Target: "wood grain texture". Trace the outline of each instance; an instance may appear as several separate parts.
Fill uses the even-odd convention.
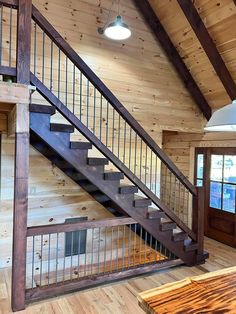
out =
[[[178,51],[204,95],[213,110],[221,107],[231,102],[229,97],[208,58],[186,18],[184,14],[179,6],[177,1],[164,2],[160,0],[149,0],[149,1]],[[236,21],[235,17],[236,13],[236,7],[233,0],[214,0],[210,1],[206,0],[195,0],[194,4],[212,39],[221,57],[224,61],[235,83],[236,80],[236,69],[234,59],[236,49],[235,36]]]
[[[182,281],[171,284],[167,284],[160,288],[154,289],[141,293],[138,297],[141,306],[146,312],[151,314],[158,313],[158,314],[171,313],[175,314],[180,313],[184,313],[188,314],[195,313],[206,313],[210,312],[215,313],[234,313],[236,308],[236,302],[235,297],[236,289],[235,285],[236,281],[236,267],[230,268],[191,278],[188,278]]]

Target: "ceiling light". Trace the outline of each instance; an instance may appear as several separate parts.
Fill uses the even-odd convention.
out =
[[[214,112],[212,116],[204,129],[206,131],[213,131],[232,132],[236,132],[236,100],[233,100],[231,104],[227,105],[220,109]]]
[[[123,40],[127,39],[131,36],[131,32],[127,24],[124,23],[121,16],[119,15],[118,15],[115,20],[106,27],[104,31],[105,36],[111,39],[116,40]]]

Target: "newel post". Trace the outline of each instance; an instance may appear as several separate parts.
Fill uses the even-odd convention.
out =
[[[13,240],[12,273],[12,310],[15,311],[23,310],[25,306],[26,276],[26,270],[27,222],[28,200],[28,185],[29,163],[29,96],[28,99],[25,103],[16,104],[15,109],[16,113],[15,117],[16,121],[15,134],[15,163],[14,186],[14,198],[13,221]],[[30,84],[30,59],[31,37],[32,0],[19,0],[17,28],[17,83],[28,85]]]
[[[195,232],[196,236],[196,240],[198,244],[198,248],[197,252],[199,256],[203,254],[204,234],[204,188],[202,187],[196,187],[197,191],[197,195],[193,197],[193,205],[192,230]]]

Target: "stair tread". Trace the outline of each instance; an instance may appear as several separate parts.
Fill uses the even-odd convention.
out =
[[[160,227],[161,231],[165,231],[172,230],[176,228],[176,223],[172,222],[162,222],[160,225]]]
[[[119,193],[122,194],[133,194],[138,192],[138,187],[134,185],[127,185],[123,184],[123,185],[121,184],[119,188]]]
[[[187,239],[188,237],[188,236],[185,232],[181,231],[179,232],[174,232],[173,235],[173,240],[176,241],[182,241]]]
[[[105,171],[104,174],[104,179],[107,180],[115,180],[124,179],[124,174],[121,172]]]
[[[55,107],[48,105],[36,104],[32,103],[34,104],[30,104],[29,108],[30,112],[46,114],[54,115],[56,112],[56,111]]]
[[[198,247],[198,243],[194,242],[191,242],[191,239],[189,242],[188,238],[184,243],[184,248],[186,252],[195,251]]]
[[[90,142],[80,141],[71,141],[70,144],[70,148],[73,149],[90,149],[92,148],[92,144]]]
[[[136,195],[134,202],[134,207],[147,207],[152,204],[152,200],[148,198],[137,196]]]
[[[107,165],[109,163],[108,159],[104,158],[96,157],[88,157],[87,159],[87,163],[90,165]]]
[[[166,217],[165,212],[164,212],[160,210],[154,209],[156,210],[152,210],[152,208],[149,208],[149,210],[147,214],[147,218],[150,219],[160,219]]]
[[[68,124],[54,123],[50,123],[50,127],[51,131],[61,132],[72,133],[74,132],[74,128],[73,126]]]

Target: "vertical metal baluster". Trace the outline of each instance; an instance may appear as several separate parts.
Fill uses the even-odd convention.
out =
[[[119,268],[118,261],[118,254],[119,240],[119,225],[117,228],[117,234],[116,249],[116,269],[118,272],[118,266]]]
[[[35,236],[32,237],[33,242],[32,253],[32,276],[31,280],[32,278],[31,286],[33,289],[34,285],[34,265],[35,251]]]
[[[44,71],[45,57],[44,53],[45,51],[45,32],[43,32],[43,36],[42,51],[42,82],[44,85]]]
[[[150,182],[150,189],[152,192],[152,163],[153,155],[153,151],[151,150],[150,165],[150,175],[149,176],[150,180],[149,178]]]
[[[113,269],[112,268],[112,263],[113,251],[112,253],[113,249],[113,226],[111,229],[111,245],[110,260],[110,271],[111,273]]]
[[[147,232],[145,229],[145,245],[144,258],[144,265],[146,265],[146,258],[147,244]]]
[[[82,72],[80,72],[80,121],[82,118],[82,100],[83,86],[83,81]]]
[[[36,43],[37,37],[37,25],[35,21],[34,26],[34,75],[36,75],[36,68],[37,52],[37,41]]]
[[[140,179],[142,182],[142,140],[141,138],[140,149]]]
[[[41,235],[41,239],[40,246],[41,244],[40,253],[40,286],[42,286],[42,268],[43,262],[42,264],[43,260],[43,235]]]
[[[153,238],[151,234],[150,235],[150,252],[149,263],[152,263],[153,250],[153,246],[152,248],[153,244],[152,241],[153,243]]]
[[[178,202],[178,217],[180,217],[181,205],[181,188],[180,181],[178,181],[179,186],[178,193],[179,197]]]
[[[101,234],[101,228],[99,228],[98,244],[98,274],[100,274],[100,248]]]
[[[65,233],[64,235],[64,252],[63,256],[64,254],[63,259],[63,276],[62,280],[64,283],[65,279],[65,275],[66,263],[66,256],[65,252],[66,254],[65,249]]]
[[[134,246],[133,251],[134,249],[133,265],[134,267],[136,264],[136,244],[137,230],[137,224],[135,224],[134,227]]]
[[[126,155],[125,157],[126,153],[126,120],[124,123],[124,141],[123,156],[123,163],[126,164]]]
[[[87,246],[85,252],[84,265],[84,276],[86,276],[87,272]]]
[[[120,113],[118,116],[118,145],[117,149],[118,153],[118,158],[120,158],[120,132],[121,134],[120,129],[120,121],[121,123],[120,118]]]
[[[157,263],[160,259],[160,251],[158,251],[158,248],[157,241],[155,238],[155,249],[156,261]],[[159,259],[158,257],[159,254]]]
[[[66,60],[66,70],[65,68],[66,75],[66,79],[65,86],[66,84],[65,89],[65,104],[67,108],[68,104],[68,60],[67,56],[65,56]]]
[[[12,7],[10,7],[10,28],[9,43],[9,67],[11,67],[12,55]]]
[[[155,165],[155,196],[157,193],[157,156],[156,154]],[[161,181],[161,178],[160,179]]]
[[[96,89],[94,86],[94,110],[93,125],[93,133],[96,134],[96,120],[95,122],[96,116]]]
[[[77,278],[81,277],[80,276],[80,259],[81,245],[81,231],[79,231],[78,234],[78,263],[77,261],[78,269],[78,273]]]
[[[114,136],[115,122],[115,111],[113,107],[112,110],[112,153],[114,150]]]
[[[92,228],[92,236],[91,251],[91,276],[93,273],[93,256],[94,242],[94,228]]]
[[[73,254],[74,238],[74,232],[71,232],[71,245],[70,260],[70,280],[72,280],[73,263]]]
[[[72,88],[72,107],[73,105],[72,111],[74,115],[75,111],[75,66],[73,63],[73,80],[72,85],[73,83]]]
[[[87,80],[87,120],[86,125],[88,128],[89,124],[89,99],[90,95],[89,84],[89,80]]]
[[[107,101],[107,105],[106,118],[106,146],[108,146],[108,130],[109,116],[109,104]]]
[[[134,156],[134,173],[136,176],[137,159],[136,161],[137,155],[137,133],[135,133],[135,141]]]
[[[141,256],[142,252],[141,253],[142,249],[142,230],[143,230],[142,226],[140,226],[141,230],[140,231],[140,241],[139,245],[140,243],[139,247],[140,245],[139,250],[140,250],[139,253],[139,263],[141,267],[142,261],[142,254]]]
[[[173,208],[175,213],[176,211],[176,193],[177,195],[176,190],[176,184],[177,180],[175,176],[174,190],[174,205]]]
[[[51,252],[51,234],[49,234],[48,245],[49,246],[48,249],[48,287],[50,284],[50,264],[51,256],[50,258]]]
[[[165,185],[164,183],[165,188],[164,193],[165,191],[165,204],[167,204],[167,168],[165,165]]]
[[[61,55],[61,51],[58,47],[58,99],[60,99],[60,63]]]
[[[106,255],[107,251],[106,253],[107,249],[107,229],[105,226],[105,236],[104,251],[104,273],[106,273]]]
[[[129,224],[129,233],[128,248],[128,270],[130,267],[130,257],[131,251],[130,253],[131,246],[130,248],[131,244],[131,224]]]
[[[3,31],[2,33],[3,23],[3,5],[0,5],[1,6],[0,15],[0,65],[2,65],[2,35]]]
[[[147,183],[147,157],[148,151],[147,150],[147,146],[146,144],[145,157],[145,186]]]
[[[100,95],[100,132],[99,139],[102,140],[102,123],[103,119],[102,115],[103,109],[102,111],[103,107],[102,105],[103,103],[103,97],[101,93]]]
[[[57,232],[56,237],[57,237],[56,240],[56,269],[55,276],[56,278],[55,282],[57,285],[58,281],[58,253],[59,239],[59,235]]]
[[[169,197],[169,208],[172,209],[171,207],[172,203],[172,175],[170,171],[169,173],[170,181],[169,194],[170,194]]]
[[[122,270],[124,270],[124,261],[125,247],[125,230],[126,226],[124,224],[123,229],[123,233],[122,248]]]
[[[51,51],[50,66],[50,90],[52,93],[53,83],[53,41],[51,41]]]
[[[131,157],[132,143],[132,129],[130,126],[130,136],[129,151],[129,169],[131,169]]]

